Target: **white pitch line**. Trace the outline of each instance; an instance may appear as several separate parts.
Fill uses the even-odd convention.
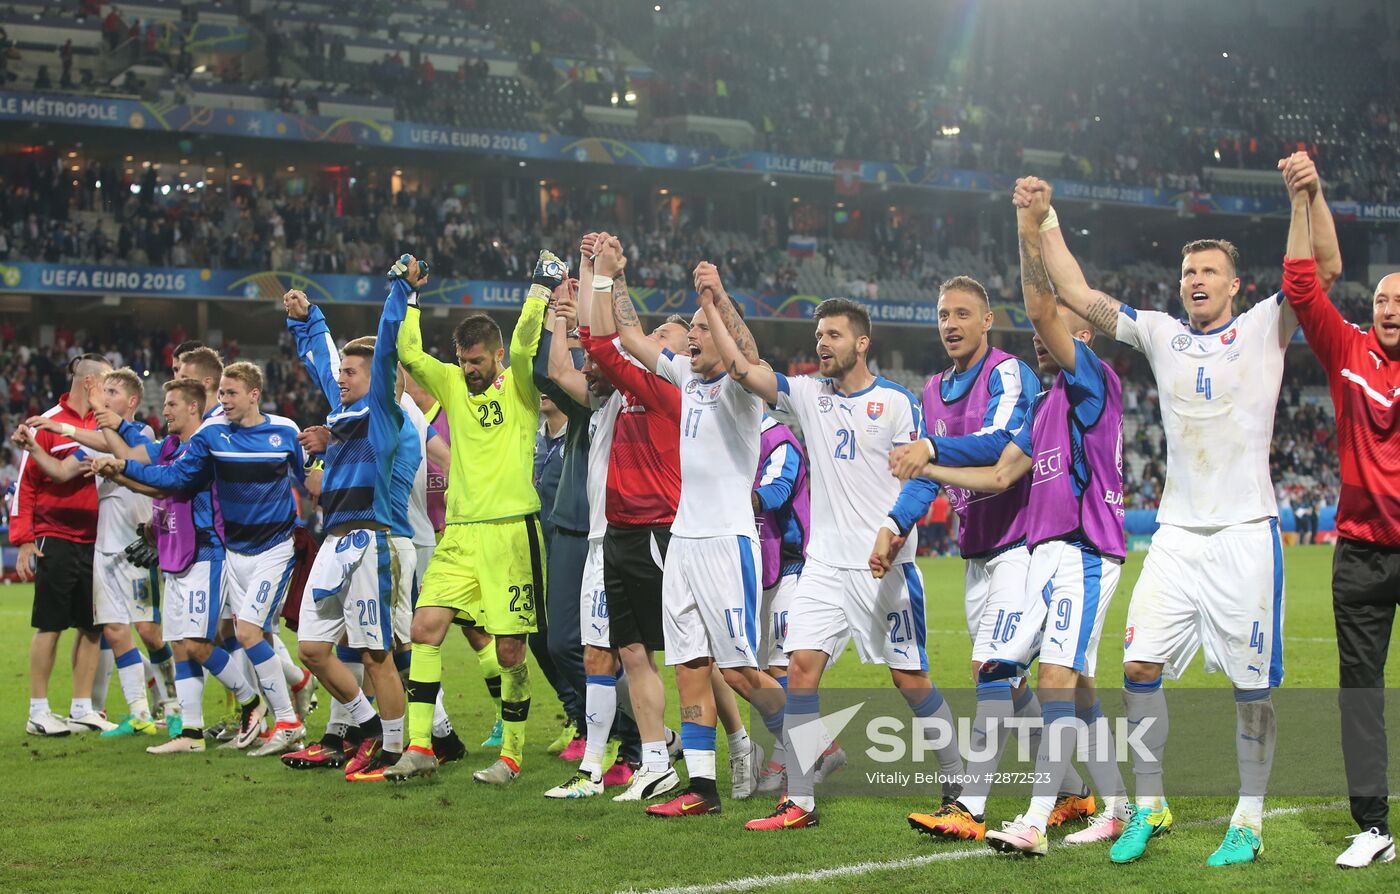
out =
[[[752,876],[712,883],[645,890],[639,894],[726,894],[797,882],[815,882],[920,866],[940,862],[992,856],[996,853],[988,847],[972,849],[948,850],[932,854],[881,861],[869,861],[806,871]],[[1343,800],[1319,805],[1275,808],[1263,812],[1264,819],[1316,810],[1338,809],[1347,805]],[[1180,824],[1183,829],[1218,825],[1229,820],[1229,815],[1210,819],[1196,820]]]

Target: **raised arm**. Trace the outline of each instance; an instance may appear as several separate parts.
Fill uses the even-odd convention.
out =
[[[331,409],[341,406],[338,378],[340,363],[339,354],[322,311],[310,302],[304,292],[293,289],[287,291],[283,297],[287,328],[294,336],[297,353],[308,373],[319,386]]]
[[[610,335],[614,325],[623,348],[649,371],[656,372],[662,349],[660,344],[648,338],[640,323],[625,280],[626,259],[619,238],[601,232],[595,240],[594,314],[601,324],[608,327],[608,331],[593,333],[600,336]],[[611,279],[611,293],[606,295],[602,287]]]
[[[418,290],[428,279],[427,265],[411,257],[403,276],[391,280],[385,304],[385,312],[381,314],[371,361],[371,373],[368,395],[370,407],[369,420],[371,441],[382,454],[400,449],[399,436],[404,423],[404,413],[398,399],[398,334],[404,322],[388,311],[390,303],[406,303],[409,294]]]
[[[1064,240],[1055,211],[1050,204],[1052,189],[1050,184],[1038,178],[1029,177],[1018,180],[1013,202],[1019,208],[1030,207],[1034,193],[1043,192],[1043,203],[1038,203],[1040,217],[1035,220],[1041,232],[1041,259],[1060,301],[1088,321],[1101,332],[1116,339],[1120,303],[1111,297],[1090,287],[1083,273]]]
[[[1043,345],[1060,368],[1072,374],[1075,368],[1076,352],[1073,336],[1060,317],[1055,295],[1042,256],[1040,221],[1049,213],[1049,193],[1042,191],[1032,191],[1030,205],[1017,209],[1018,236],[1023,298],[1025,309]]]
[[[750,361],[735,341],[714,301],[712,288],[707,287],[699,290],[699,299],[710,328],[710,332],[730,377],[750,392],[759,396],[770,405],[777,402],[780,389],[780,378],[770,367],[760,361]],[[717,271],[713,279],[718,280]]]
[[[1289,163],[1285,171],[1292,194],[1292,209],[1284,265],[1283,291],[1289,308],[1301,324],[1310,347],[1330,369],[1330,360],[1340,355],[1353,329],[1328,297],[1322,282],[1321,263],[1312,257],[1316,247],[1316,233],[1313,201],[1308,194],[1308,181],[1317,177],[1310,161],[1303,155],[1304,162],[1296,168],[1292,165],[1297,156],[1279,164]]]
[[[722,285],[717,266],[702,260],[693,273],[697,293],[706,290],[710,292],[714,306],[727,331],[738,347],[742,355],[752,364],[761,363],[752,334]]]
[[[523,308],[510,339],[509,357],[511,365],[517,372],[509,378],[521,403],[538,407],[540,394],[534,382],[533,365],[539,347],[545,316],[552,293],[566,277],[566,267],[558,257],[548,250],[541,250]]]
[[[449,384],[453,379],[462,380],[462,370],[455,364],[445,364],[423,351],[420,323],[421,314],[416,290],[405,295],[391,290],[383,311],[384,316],[400,323],[396,343],[399,360],[418,383],[441,404],[450,399]],[[404,255],[390,272],[398,271],[401,266],[400,276],[407,274],[409,256]]]
[[[1317,278],[1323,292],[1327,292],[1341,275],[1343,267],[1334,219],[1323,194],[1320,177],[1313,161],[1307,153],[1299,151],[1277,163],[1291,194],[1303,189],[1309,197],[1309,224],[1311,231],[1311,254],[1317,261]],[[1303,257],[1290,251],[1289,257]]]
[[[573,354],[568,345],[568,333],[576,326],[577,320],[575,300],[577,281],[569,280],[556,289],[551,331],[545,334],[544,340],[548,342],[548,351],[537,355],[535,362],[535,375],[541,391],[556,399],[556,395],[563,395],[578,406],[589,407],[588,382],[583,373],[576,367]]]

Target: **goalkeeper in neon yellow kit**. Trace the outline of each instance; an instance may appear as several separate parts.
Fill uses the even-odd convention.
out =
[[[443,363],[423,352],[416,290],[426,278],[418,261],[407,256],[394,268],[415,290],[401,306],[386,306],[385,314],[404,314],[397,345],[400,359],[414,379],[446,409],[452,434],[445,531],[427,569],[413,617],[408,699],[408,744],[399,763],[385,771],[385,779],[400,780],[433,773],[438,763],[431,749],[432,715],[442,676],[440,645],[453,621],[469,622],[492,633],[501,670],[501,714],[504,730],[500,760],[472,775],[479,782],[504,786],[514,780],[520,771],[530,699],[526,636],[536,630],[536,610],[543,610],[546,562],[539,518],[540,502],[533,484],[533,458],[541,398],[532,380],[532,368],[549,296],[567,272],[563,263],[549,251],[542,251],[510,345],[510,367],[501,366],[505,351],[499,326],[484,313],[472,313],[453,330],[457,364]]]

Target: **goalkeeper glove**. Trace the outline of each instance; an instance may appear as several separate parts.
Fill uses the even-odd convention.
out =
[[[548,301],[553,291],[563,280],[567,274],[567,269],[564,263],[558,257],[548,250],[541,250],[533,273],[529,292],[531,297],[536,297]]]
[[[138,539],[134,541],[125,548],[124,555],[131,564],[141,568],[152,568],[158,563],[158,553],[156,547],[147,540],[143,525],[138,529],[139,533]]]
[[[403,254],[391,267],[386,274],[386,278],[391,281],[406,278],[410,258],[410,254]],[[410,293],[407,304],[413,307],[419,307],[417,290],[413,289]],[[428,262],[419,260],[420,276],[425,278],[428,274],[430,269]]]

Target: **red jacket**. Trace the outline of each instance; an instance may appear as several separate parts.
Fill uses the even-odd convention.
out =
[[[1372,330],[1363,330],[1345,320],[1318,284],[1314,259],[1286,259],[1283,290],[1299,319],[1307,340],[1327,372],[1335,412],[1341,483],[1336,522],[1339,536],[1389,547],[1400,547],[1400,406],[1400,360],[1389,358]]]
[[[624,404],[616,423],[609,461],[606,491],[606,514],[609,524],[621,527],[667,527],[673,522],[680,494],[679,440],[681,405],[680,391],[669,383],[632,362],[622,354],[612,337],[593,337],[585,326],[581,331],[582,344],[607,379],[623,394]]]
[[[95,539],[98,505],[97,490],[93,479],[78,477],[66,483],[57,483],[42,472],[25,452],[21,460],[16,488],[10,506],[10,542],[17,545],[50,536],[81,543],[93,543]],[[92,411],[81,417],[69,405],[69,393],[63,393],[58,404],[42,415],[61,423],[69,423],[78,428],[95,429],[96,423]],[[35,440],[51,455],[61,459],[78,446],[76,442],[57,433],[41,430],[35,433]]]

